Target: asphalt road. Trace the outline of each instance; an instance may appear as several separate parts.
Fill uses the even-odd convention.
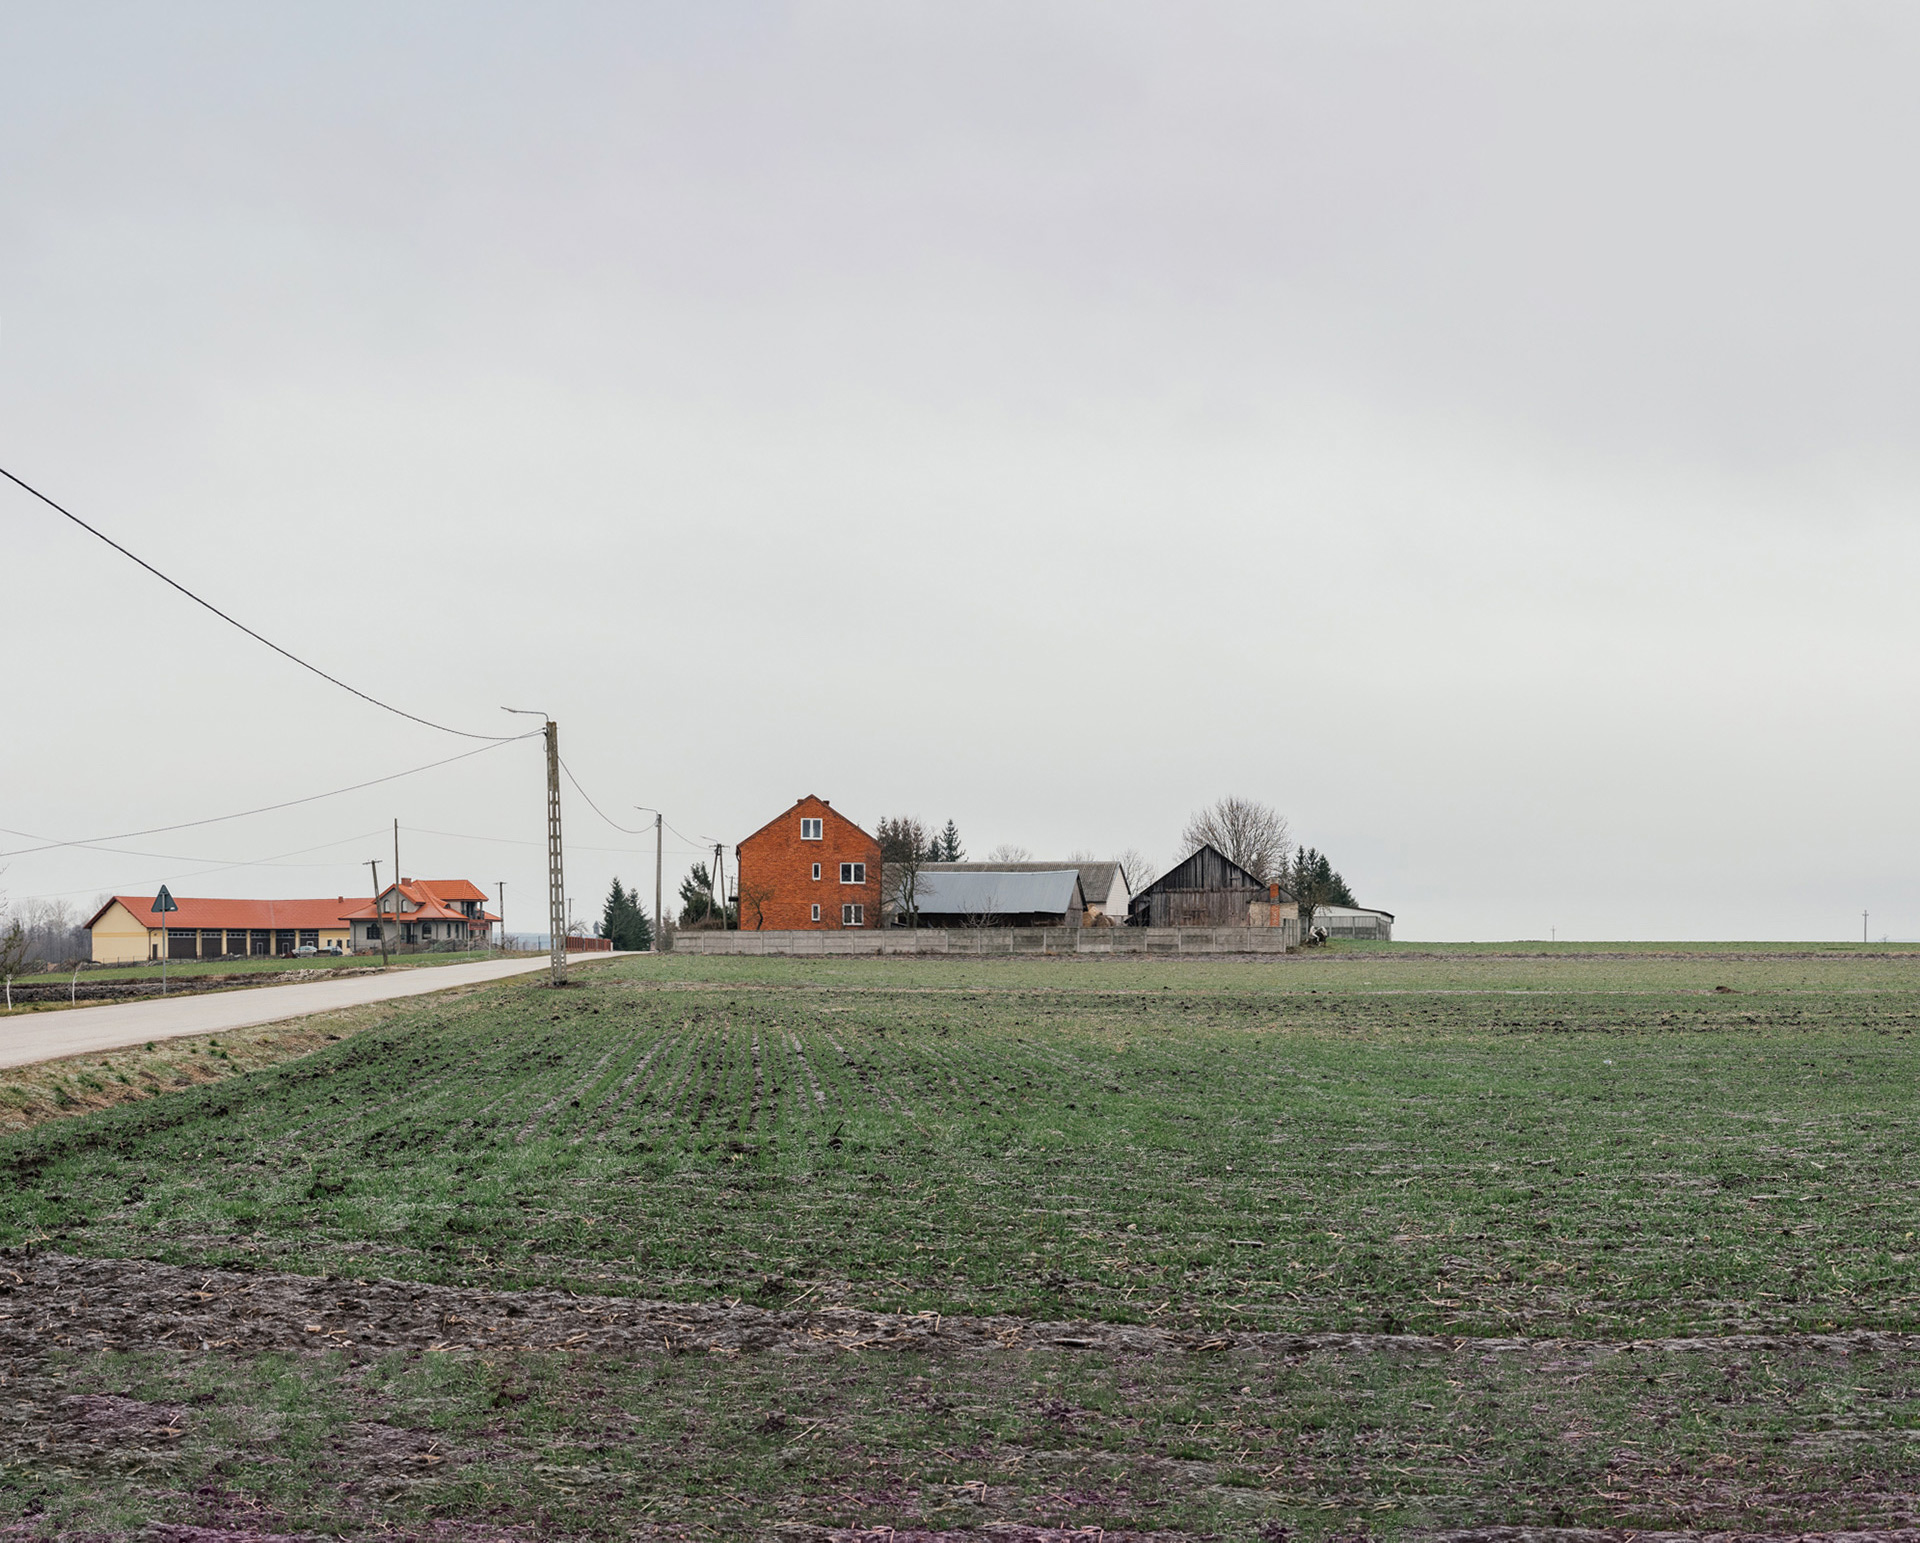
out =
[[[342,1008],[419,995],[545,970],[549,962],[545,957],[397,969],[384,974],[232,990],[0,1017],[0,1068],[121,1048],[163,1039],[229,1031]],[[613,958],[634,957],[624,952],[571,955],[569,970]]]

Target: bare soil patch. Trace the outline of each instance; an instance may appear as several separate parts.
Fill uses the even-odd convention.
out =
[[[15,1253],[0,1254],[0,1351],[23,1357],[65,1351],[126,1351],[161,1347],[238,1353],[340,1350],[352,1355],[507,1350],[643,1354],[819,1354],[873,1349],[933,1353],[1054,1349],[1130,1355],[1201,1355],[1246,1352],[1277,1358],[1325,1354],[1499,1354],[1587,1360],[1634,1353],[1714,1352],[1723,1354],[1916,1355],[1920,1336],[1865,1330],[1825,1334],[1693,1336],[1606,1341],[1352,1333],[1192,1332],[1136,1324],[882,1313],[847,1307],[768,1309],[737,1302],[685,1303],[583,1295],[555,1290],[505,1292],[386,1279],[362,1280],[188,1269],[146,1260]]]

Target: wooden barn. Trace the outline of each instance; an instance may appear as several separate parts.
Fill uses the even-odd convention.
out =
[[[1160,928],[1197,927],[1247,927],[1250,923],[1250,906],[1279,898],[1278,893],[1211,847],[1205,845],[1132,898],[1128,911],[1128,925]]]

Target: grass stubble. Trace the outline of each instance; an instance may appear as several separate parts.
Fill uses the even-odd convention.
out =
[[[0,1516],[38,1535],[114,1534],[156,1520],[277,1532],[555,1537],[761,1535],[863,1525],[979,1532],[989,1522],[1260,1538],[1511,1525],[1784,1531],[1914,1525],[1915,1085],[1920,959],[1745,953],[1651,958],[1416,956],[1358,949],[1323,959],[1251,963],[650,960],[605,966],[560,994],[526,983],[368,1010],[356,1034],[275,1051],[163,1096],[41,1124],[0,1140]],[[725,1304],[752,1332],[607,1343],[595,1326],[633,1302]],[[440,1305],[432,1335],[396,1336],[398,1283]],[[578,1337],[515,1331],[559,1301],[581,1316]],[[194,1302],[223,1304],[234,1326],[179,1327]],[[131,1262],[89,1286],[75,1256]]]

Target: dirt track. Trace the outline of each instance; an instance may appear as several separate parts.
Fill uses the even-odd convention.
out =
[[[1918,1337],[1869,1331],[1803,1336],[1756,1335],[1598,1342],[1330,1333],[1227,1332],[1196,1334],[1126,1324],[878,1314],[842,1307],[765,1309],[739,1304],[690,1304],[540,1291],[498,1292],[388,1280],[363,1282],[292,1275],[187,1270],[154,1262],[38,1254],[30,1261],[0,1254],[0,1353],[27,1357],[54,1351],[175,1348],[196,1351],[340,1350],[359,1355],[470,1350],[576,1350],[600,1353],[816,1354],[871,1349],[945,1353],[1060,1348],[1147,1355],[1250,1351],[1273,1357],[1334,1353],[1545,1352],[1603,1357],[1630,1350],[1798,1351],[1838,1355],[1915,1351]]]

